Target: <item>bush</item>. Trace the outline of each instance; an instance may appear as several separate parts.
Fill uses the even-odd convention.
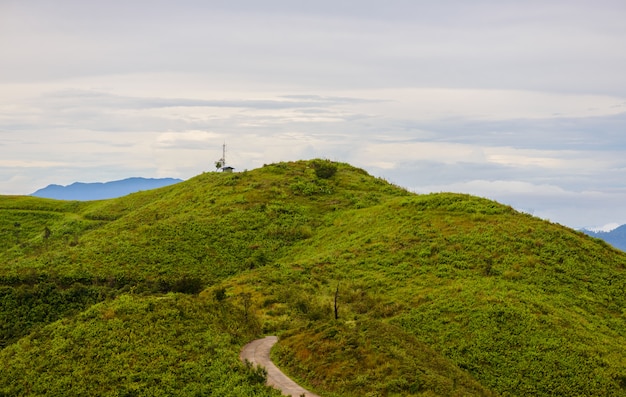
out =
[[[333,161],[327,160],[313,160],[312,165],[315,171],[315,173],[318,178],[325,179],[331,178],[337,171],[337,165],[332,162]]]

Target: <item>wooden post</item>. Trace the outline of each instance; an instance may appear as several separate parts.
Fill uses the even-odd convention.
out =
[[[334,316],[335,320],[337,320],[339,316],[338,315],[338,300],[339,286],[337,285],[334,297]]]

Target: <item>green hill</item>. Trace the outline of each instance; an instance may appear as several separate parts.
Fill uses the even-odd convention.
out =
[[[179,184],[109,200],[70,202],[24,197],[0,197],[0,395],[280,395],[263,385],[263,373],[237,362],[240,346],[263,333],[281,335],[273,359],[295,379],[324,396],[536,395],[626,395],[626,254],[584,234],[513,210],[496,202],[457,193],[415,195],[346,164],[317,160],[269,165],[243,173],[206,173]]]

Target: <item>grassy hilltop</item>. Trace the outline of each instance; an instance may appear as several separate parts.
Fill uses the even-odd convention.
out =
[[[242,344],[265,333],[282,336],[273,353],[275,362],[301,383],[324,396],[545,395],[574,396],[585,395],[626,396],[626,254],[584,234],[513,210],[490,200],[458,194],[415,195],[346,164],[314,160],[269,165],[242,173],[206,173],[175,185],[109,200],[73,202],[14,196],[0,198],[0,395],[167,395],[280,396],[278,392],[263,385],[264,373],[240,363],[237,356]]]

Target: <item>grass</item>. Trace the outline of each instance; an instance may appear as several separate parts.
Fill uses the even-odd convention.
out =
[[[66,371],[94,371],[99,366],[119,366],[115,376],[88,383],[103,394],[114,393],[103,385],[112,383],[132,395],[157,379],[180,396],[206,392],[218,382],[245,384],[245,395],[267,395],[254,379],[260,375],[236,361],[236,352],[246,341],[265,333],[282,336],[273,354],[280,367],[323,396],[532,395],[626,395],[626,254],[582,233],[523,214],[498,203],[468,195],[447,193],[415,195],[346,164],[318,160],[273,164],[239,174],[206,173],[179,184],[111,200],[88,202],[68,202],[22,197],[0,197],[0,298],[2,359],[10,370],[22,373],[23,388],[5,384],[5,394],[24,395],[36,390],[37,378],[50,371],[50,362]],[[102,334],[83,336],[94,351],[113,351],[129,326],[143,339],[128,344],[112,364],[71,345],[66,355],[56,354],[53,345],[95,328]],[[142,359],[155,361],[152,351],[169,351],[172,373],[162,373],[143,362],[144,372],[121,364]],[[221,363],[213,378],[187,378],[179,368],[208,365],[209,361]],[[86,388],[55,375],[47,384],[79,395]],[[150,329],[150,309],[164,312],[160,321],[174,331]],[[200,346],[185,350],[190,341],[189,334],[220,348],[203,353]],[[22,344],[35,342],[43,349],[24,349]],[[339,319],[333,318],[336,291]],[[136,324],[116,323],[121,317]],[[179,386],[188,381],[192,390]],[[191,355],[201,361],[186,362]],[[117,315],[130,309],[129,317]]]
[[[52,323],[25,337],[2,351],[3,365],[0,380],[0,395],[63,396],[122,396],[126,395],[161,396],[184,395],[223,396],[280,396],[278,392],[264,385],[264,374],[248,366],[242,366],[238,359],[238,347],[255,333],[238,309],[225,302],[216,303],[205,299],[177,294],[170,294],[160,297],[141,297],[125,294],[109,302],[96,304],[79,315]]]

